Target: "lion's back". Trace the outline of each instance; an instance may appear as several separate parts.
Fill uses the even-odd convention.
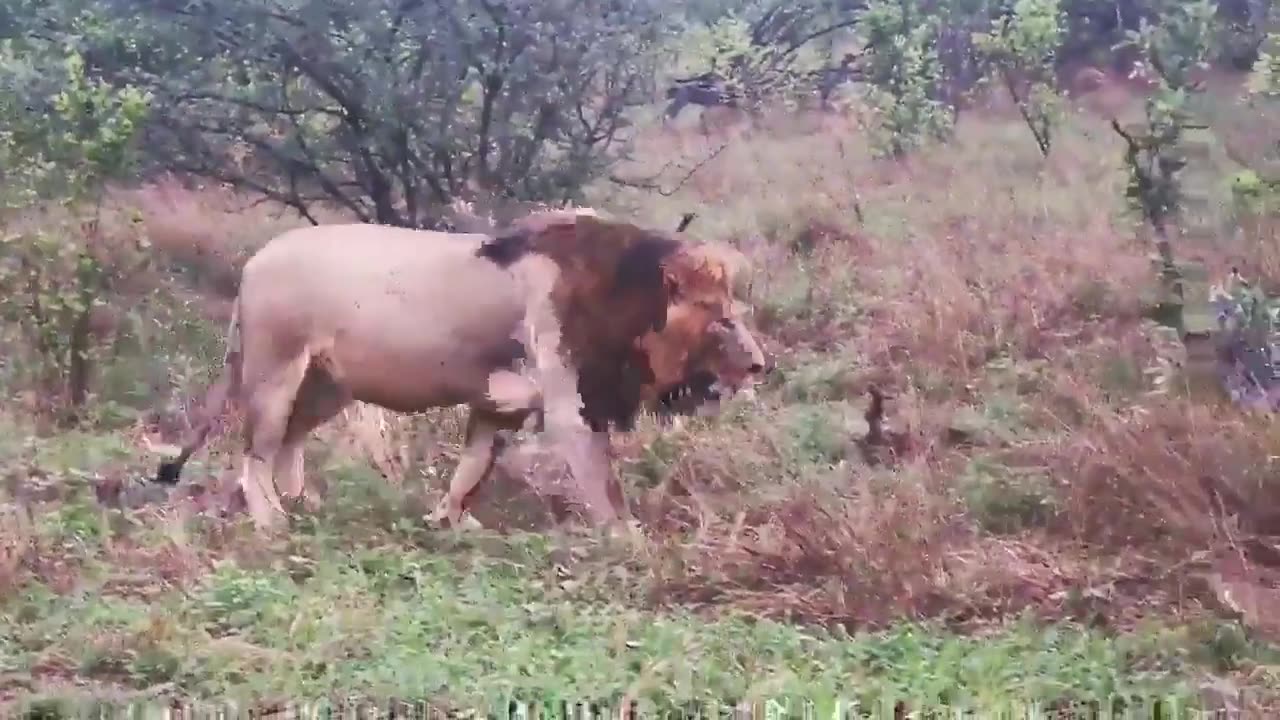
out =
[[[244,266],[240,295],[256,306],[272,305],[281,316],[306,317],[326,325],[360,325],[380,317],[378,325],[403,317],[405,325],[428,316],[437,319],[503,309],[512,303],[510,276],[500,268],[477,256],[476,251],[489,236],[438,233],[372,225],[351,224],[309,227],[287,232],[272,240]]]

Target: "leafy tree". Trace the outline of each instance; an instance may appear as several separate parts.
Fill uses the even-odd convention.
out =
[[[753,52],[751,41],[751,22],[738,11],[729,11],[706,23],[698,23],[686,29],[673,40],[669,60],[664,69],[675,78],[688,78],[706,73],[722,77],[726,88],[738,85],[738,79],[731,76],[733,64]]]
[[[1250,74],[1247,87],[1250,93],[1269,98],[1280,98],[1280,35],[1271,35],[1263,45]]]
[[[1218,17],[1221,28],[1219,43],[1219,58],[1229,63],[1238,70],[1247,71],[1254,67],[1267,40],[1272,6],[1271,0],[1218,0]]]
[[[1274,152],[1280,149],[1280,144],[1275,137],[1262,138],[1273,152],[1253,152],[1243,151],[1228,140],[1224,143],[1228,157],[1245,167],[1233,178],[1232,189],[1238,209],[1243,210],[1245,216],[1262,216],[1275,206],[1280,188],[1280,168],[1275,161]],[[1251,104],[1273,103],[1280,98],[1280,53],[1280,35],[1272,34],[1261,47],[1255,64],[1250,73],[1247,85]]]
[[[1006,0],[924,0],[921,6],[925,12],[937,16],[937,36],[934,42],[941,69],[941,84],[939,95],[951,111],[954,120],[962,111],[970,92],[981,84],[987,72],[987,62],[975,42],[975,36],[989,31],[994,13],[993,4],[997,6]]]
[[[751,112],[772,101],[794,102],[821,89],[821,81],[830,72],[839,68],[841,63],[834,58],[839,41],[847,39],[865,7],[863,0],[824,0],[799,4],[782,0],[737,0],[718,5],[719,12],[713,13],[705,6],[688,10],[692,24],[675,41],[675,60],[669,69],[676,78],[704,77],[716,79],[724,88],[723,96],[734,99]]]
[[[288,205],[312,221],[317,207],[336,205],[361,220],[404,226],[432,226],[454,198],[492,195],[544,201],[573,200],[626,144],[627,108],[645,99],[642,89],[653,71],[651,47],[662,32],[657,0],[551,0],[515,3],[477,0],[195,0],[190,2],[103,0],[98,5],[99,24],[112,30],[88,45],[101,76],[147,89],[155,98],[145,146],[148,166],[227,183]],[[63,20],[58,28],[64,38],[84,43],[83,35]]]
[[[1137,48],[1117,46],[1125,40],[1127,32],[1137,29],[1141,21],[1151,19],[1151,14],[1146,7],[1145,0],[1072,0],[1062,5],[1064,16],[1064,35],[1058,52],[1059,62],[1066,62],[1082,60],[1095,65],[1106,65],[1110,63],[1118,66],[1128,65],[1137,55]]]
[[[868,50],[863,65],[863,76],[869,86],[868,98],[878,114],[879,141],[883,150],[894,157],[902,157],[929,138],[945,139],[952,129],[952,118],[939,96],[944,73],[934,45],[938,36],[938,16],[926,13],[919,0],[874,0],[861,18],[859,29],[864,35]]]
[[[1043,155],[1047,157],[1051,149],[1053,127],[1060,112],[1059,99],[1054,89],[1055,53],[1062,41],[1063,17],[1058,0],[1012,0],[985,34],[975,35],[974,42],[989,63],[990,71],[998,77],[1012,97]]]
[[[1193,75],[1196,70],[1206,67],[1213,52],[1217,23],[1217,6],[1214,0],[1164,0],[1158,7],[1158,21],[1142,20],[1138,29],[1128,33],[1127,42],[1141,50],[1144,58],[1155,72],[1162,91],[1170,92],[1198,89]]]
[[[1192,121],[1189,97],[1200,89],[1193,76],[1195,70],[1204,67],[1211,52],[1215,23],[1216,7],[1211,0],[1171,0],[1161,9],[1159,25],[1143,20],[1138,30],[1129,33],[1127,44],[1139,49],[1155,74],[1158,89],[1145,103],[1145,126],[1125,131],[1114,119],[1112,127],[1126,142],[1126,163],[1130,175],[1126,195],[1154,231],[1165,297],[1161,303],[1161,312],[1171,324],[1182,328],[1184,293],[1182,274],[1175,259],[1168,227],[1178,219],[1182,198],[1181,174],[1187,164],[1185,138],[1186,131],[1198,127]]]
[[[1280,375],[1277,371],[1280,366],[1280,300],[1269,295],[1233,270],[1225,281],[1215,285],[1210,291],[1210,307],[1218,319],[1216,343],[1218,350],[1218,375],[1224,390],[1233,401],[1243,406],[1274,411],[1280,410]]]
[[[131,174],[137,135],[148,108],[148,95],[134,88],[115,88],[87,77],[83,58],[74,52],[60,54],[42,46],[6,40],[0,48],[0,65],[5,92],[0,93],[0,261],[0,316],[17,326],[39,361],[39,380],[46,397],[60,400],[62,420],[73,423],[87,398],[95,353],[89,324],[93,313],[117,284],[127,281],[144,264],[145,239],[135,231],[113,236],[103,230],[102,203],[107,183]]]

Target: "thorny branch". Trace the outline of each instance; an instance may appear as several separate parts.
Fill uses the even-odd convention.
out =
[[[680,190],[695,174],[719,155],[729,146],[730,142],[726,141],[715,150],[695,164],[673,187],[666,189],[656,182],[657,178],[670,166],[670,162],[663,166],[656,174],[644,179],[629,179],[611,175],[608,180],[622,186],[645,190],[655,191],[665,197],[670,197]]]

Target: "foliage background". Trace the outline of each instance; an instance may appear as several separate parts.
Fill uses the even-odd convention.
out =
[[[893,0],[526,3],[456,0],[147,2],[2,1],[0,16],[0,510],[0,700],[56,714],[68,698],[249,697],[266,704],[344,690],[374,696],[428,694],[441,709],[501,704],[504,692],[686,709],[709,700],[838,695],[855,683],[861,700],[997,708],[1013,702],[1158,695],[1274,715],[1279,567],[1272,366],[1277,281],[1275,44],[1272,8],[1252,0],[1176,3],[1099,0]],[[455,408],[404,418],[359,405],[318,433],[307,458],[321,507],[294,515],[290,536],[263,544],[234,511],[235,418],[172,495],[145,482],[219,362],[228,304],[243,259],[285,227],[350,218],[417,226],[492,226],[535,207],[570,200],[660,228],[695,210],[694,235],[733,242],[752,259],[751,319],[781,366],[754,398],[739,398],[721,415],[664,427],[649,421],[615,448],[643,535],[618,544],[582,532],[554,458],[514,451],[471,509],[492,530],[465,535],[425,529],[419,521],[456,461],[460,414]],[[660,115],[672,82],[708,72],[716,108],[696,108],[701,129]],[[817,87],[843,77],[826,108]]]

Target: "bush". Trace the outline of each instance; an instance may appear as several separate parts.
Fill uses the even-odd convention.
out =
[[[0,318],[15,323],[34,354],[39,387],[67,421],[74,421],[86,402],[96,351],[91,322],[114,288],[128,282],[145,264],[146,241],[137,230],[138,217],[114,235],[107,227],[102,206],[107,182],[127,175],[132,168],[136,133],[148,107],[148,96],[131,88],[118,89],[87,77],[83,60],[78,54],[30,53],[34,48],[6,43],[0,56],[7,85],[25,87],[0,99],[0,113],[6,129],[0,133],[0,161],[4,184],[0,210]],[[20,98],[33,96],[38,89],[52,90],[47,108],[35,111],[18,103]],[[51,67],[62,66],[63,74],[36,73],[36,65],[44,61]]]

